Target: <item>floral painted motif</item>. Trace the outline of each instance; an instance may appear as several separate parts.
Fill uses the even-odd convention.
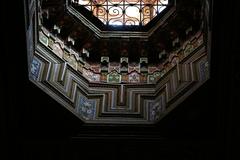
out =
[[[165,110],[165,106],[164,97],[163,95],[159,95],[161,96],[154,101],[155,102],[150,102],[150,119],[151,121],[155,121],[159,120],[159,119],[161,115]]]
[[[54,43],[54,39],[53,38],[49,38],[48,41],[48,47],[51,48],[52,48]]]
[[[120,83],[121,81],[121,75],[116,72],[118,71],[115,71],[111,72],[109,75],[108,73],[107,80],[110,84],[111,83]]]
[[[81,96],[79,100],[79,105],[77,107],[77,111],[84,119],[89,120],[90,120],[94,119],[96,110],[96,101],[94,100],[90,100],[86,98],[83,96]]]
[[[64,53],[63,49],[62,49],[60,44],[58,43],[54,43],[52,46],[53,51],[58,57],[62,58]]]
[[[184,50],[184,55],[186,56],[193,52],[194,48],[193,45],[189,43],[190,44],[187,44],[186,48]]]
[[[129,78],[128,78],[130,83],[139,83],[140,81],[140,75],[135,71],[129,74]]]
[[[100,74],[96,74],[91,71],[92,70],[88,70],[84,68],[83,69],[83,76],[91,82],[99,82],[100,80]]]
[[[40,61],[35,58],[33,58],[31,65],[31,77],[35,80],[37,80],[38,79],[41,66],[41,63],[39,62]]]
[[[158,81],[162,76],[163,75],[162,72],[156,71],[154,73],[148,76],[148,83],[156,83],[156,81]]]

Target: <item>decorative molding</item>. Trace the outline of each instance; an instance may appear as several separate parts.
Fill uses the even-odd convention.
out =
[[[178,100],[184,97],[184,95],[189,92],[184,89],[191,87],[191,92],[197,88],[208,79],[207,60],[206,50],[204,46],[200,46],[197,51],[192,53],[167,72],[163,77],[159,79],[156,85],[146,84],[117,84],[92,83],[87,81],[84,76],[72,68],[72,66],[67,62],[62,61],[62,60],[47,48],[39,44],[37,47],[31,69],[33,76],[29,76],[35,83],[57,100],[61,99],[60,103],[64,101],[63,105],[86,123],[127,123],[136,124],[155,123],[173,109],[172,105],[178,103]],[[115,70],[114,73],[118,73]]]
[[[40,88],[79,118],[86,123],[125,124],[151,124],[156,123],[165,116],[199,87],[209,79],[209,67],[207,47],[203,40],[205,35],[201,30],[197,34],[191,37],[179,48],[170,53],[168,58],[163,62],[155,65],[149,64],[147,59],[141,59],[139,63],[129,63],[127,57],[122,58],[119,63],[113,63],[109,61],[109,57],[102,57],[100,64],[93,64],[84,60],[78,52],[68,47],[60,40],[43,27],[39,27],[40,24],[34,23],[33,30],[36,39],[29,45],[33,45],[33,52],[28,51],[29,61],[29,79]],[[141,72],[141,63],[144,60],[148,64],[147,72]],[[121,67],[122,63],[127,68],[127,72],[122,72]]]
[[[85,78],[90,82],[109,82],[108,76],[114,74],[113,71],[116,71],[115,78],[119,73],[119,77],[127,77],[125,78],[121,78],[117,81],[114,81],[114,83],[123,83],[121,82],[130,83],[140,83],[155,84],[166,72],[179,63],[183,59],[191,53],[198,49],[201,45],[204,45],[203,37],[203,33],[200,31],[187,40],[179,49],[169,53],[169,57],[165,61],[163,66],[162,62],[158,64],[154,65],[148,64],[148,58],[139,57],[139,63],[134,62],[128,63],[128,58],[124,57],[120,59],[120,62],[109,62],[109,57],[105,56],[101,57],[101,64],[91,63],[91,64],[86,61],[81,57],[81,53],[68,48],[62,41],[53,35],[42,26],[39,35],[39,40],[42,44],[48,48],[57,56],[65,61],[69,63],[69,64],[73,69],[78,71],[82,73]],[[121,62],[128,64],[121,68]],[[140,66],[143,64],[147,65],[143,67]],[[113,78],[112,76],[109,77]]]

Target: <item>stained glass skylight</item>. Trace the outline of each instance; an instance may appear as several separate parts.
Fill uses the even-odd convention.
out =
[[[72,2],[85,7],[87,9],[92,12],[94,16],[95,16],[100,20],[106,25],[124,25],[128,26],[132,25],[137,26],[143,26],[150,22],[150,21],[165,9],[169,3],[168,0],[71,0]]]

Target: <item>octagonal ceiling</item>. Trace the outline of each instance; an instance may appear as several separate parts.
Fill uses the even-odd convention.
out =
[[[68,5],[73,3],[81,4],[80,1],[64,0],[42,0],[38,1],[32,0],[26,3],[26,29],[28,49],[29,69],[29,76],[30,80],[74,114],[86,123],[131,124],[151,124],[157,122],[166,115],[207,80],[209,79],[209,40],[208,19],[209,8],[208,1],[195,0],[191,1],[184,0],[174,2],[174,6],[168,7],[157,16],[158,12],[144,24],[140,18],[135,25],[129,25],[125,22],[120,25],[116,23],[110,23],[110,19],[106,19],[106,22],[96,19],[97,13],[91,8],[103,6],[94,6],[86,4],[91,13],[82,6],[78,7]],[[103,4],[112,2],[116,1],[104,1]],[[136,5],[140,5],[142,1],[137,1]],[[127,12],[123,12],[124,16],[128,16]],[[123,19],[116,20],[123,22]],[[135,14],[143,13],[139,11]]]

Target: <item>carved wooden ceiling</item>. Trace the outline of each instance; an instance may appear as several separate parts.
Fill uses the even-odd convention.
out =
[[[157,122],[173,109],[202,84],[209,79],[209,47],[208,16],[209,10],[207,1],[194,0],[190,1],[185,0],[169,1],[169,6],[162,12],[152,19],[152,21],[143,26],[114,26],[106,25],[95,17],[90,11],[84,8],[74,6],[72,0],[30,0],[26,6],[26,32],[28,45],[29,61],[29,76],[30,80],[60,103],[83,121],[87,123],[128,124],[149,124]]]
[[[179,47],[179,43],[183,43],[187,39],[198,31],[200,27],[202,18],[201,11],[201,3],[198,1],[188,2],[180,1],[177,6],[171,5],[170,11],[166,12],[167,16],[161,15],[155,19],[156,22],[149,25],[148,28],[140,28],[140,30],[134,27],[133,28],[129,27],[127,28],[130,32],[125,31],[124,33],[117,31],[118,35],[115,35],[116,32],[107,32],[106,38],[102,38],[90,29],[86,26],[75,16],[69,10],[73,7],[69,7],[69,4],[65,4],[65,0],[50,0],[42,2],[42,9],[43,25],[46,29],[55,34],[66,43],[68,43],[70,38],[74,44],[72,46],[76,51],[81,52],[84,47],[90,54],[89,61],[100,62],[101,56],[109,56],[111,61],[119,62],[121,57],[128,56],[130,61],[138,61],[140,57],[148,57],[150,63],[159,63],[159,53],[164,50],[170,52]],[[104,28],[104,24],[97,21],[95,17],[86,13],[85,16],[91,20],[95,20],[96,24],[94,24],[103,30],[108,30],[109,28]],[[121,29],[125,27],[119,26],[115,29]],[[166,21],[167,18],[167,21],[164,25],[162,21]],[[161,19],[162,16],[166,19]],[[125,37],[122,36],[126,33]],[[176,43],[173,43],[175,39]]]

